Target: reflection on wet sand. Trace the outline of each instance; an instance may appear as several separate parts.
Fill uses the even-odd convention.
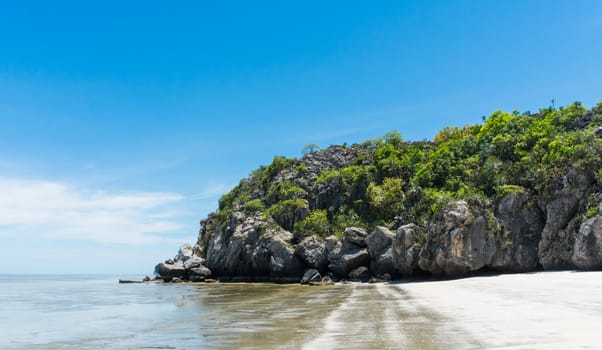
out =
[[[198,287],[203,297],[197,298],[204,312],[203,319],[200,325],[202,335],[208,344],[218,348],[237,348],[352,349],[378,348],[383,349],[403,348],[414,349],[442,349],[451,347],[478,348],[478,344],[472,341],[431,310],[416,306],[408,295],[394,285],[377,284],[373,285],[354,284],[314,287],[291,285],[245,284],[220,284]]]

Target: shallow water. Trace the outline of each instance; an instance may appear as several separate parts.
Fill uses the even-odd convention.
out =
[[[405,349],[562,348],[572,344],[571,348],[595,348],[602,340],[602,297],[602,273],[546,273],[540,274],[483,277],[452,281],[390,284],[344,284],[322,287],[262,284],[118,284],[115,276],[0,276],[0,330],[0,348],[5,349],[255,349]]]

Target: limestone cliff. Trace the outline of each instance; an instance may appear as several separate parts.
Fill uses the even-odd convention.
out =
[[[480,125],[443,129],[432,141],[406,142],[396,133],[355,145],[334,146],[307,154],[297,160],[277,156],[271,165],[259,168],[221,199],[218,210],[202,220],[197,246],[182,248],[175,260],[157,265],[156,272],[167,279],[174,277],[199,280],[211,277],[232,281],[244,280],[317,283],[328,283],[332,280],[347,279],[367,281],[421,275],[451,277],[464,276],[483,271],[522,272],[543,269],[602,269],[602,157],[602,104],[590,110],[577,103],[562,109],[545,108],[534,114],[495,112]]]

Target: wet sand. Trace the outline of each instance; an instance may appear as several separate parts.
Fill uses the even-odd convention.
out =
[[[322,287],[263,285],[232,285],[224,284],[215,286],[204,299],[207,305],[213,305],[214,311],[208,318],[203,332],[209,343],[218,344],[220,348],[273,349],[396,349],[402,348],[423,349],[468,348],[479,344],[466,336],[458,337],[458,331],[448,320],[427,307],[415,305],[410,296],[397,286],[381,284],[348,284]]]
[[[224,348],[327,349],[537,349],[599,349],[602,342],[602,272],[543,272],[541,273],[492,276],[443,281],[381,284],[349,284],[321,287],[253,285],[220,285],[210,292],[208,300],[215,299],[216,314],[222,315],[215,328],[207,329],[206,336],[211,337]]]

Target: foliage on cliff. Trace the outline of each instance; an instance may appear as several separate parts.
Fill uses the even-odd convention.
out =
[[[483,119],[483,124],[460,127],[447,127],[439,132],[431,142],[405,142],[399,133],[391,132],[379,138],[350,146],[335,146],[307,153],[300,160],[277,156],[270,165],[261,167],[253,172],[229,193],[220,198],[218,211],[212,215],[217,225],[228,225],[228,218],[234,210],[272,217],[280,226],[292,232],[297,241],[308,235],[327,236],[333,234],[340,235],[346,227],[355,226],[371,229],[376,226],[398,221],[405,223],[410,222],[425,227],[442,206],[455,199],[494,201],[511,192],[524,192],[535,198],[547,199],[569,168],[591,177],[598,188],[602,182],[602,128],[602,102],[590,110],[577,103],[559,109],[545,108],[536,113],[509,113],[498,111]]]

